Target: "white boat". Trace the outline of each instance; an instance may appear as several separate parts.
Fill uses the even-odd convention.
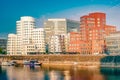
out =
[[[8,61],[4,61],[6,62],[1,62],[1,66],[12,66],[16,65],[16,62],[14,61],[9,61],[11,62]]]
[[[42,63],[40,63],[36,60],[29,60],[31,61],[26,60],[24,62],[23,60],[23,65],[36,66],[41,66]]]
[[[11,65],[10,62],[6,61],[7,62],[1,62],[1,66],[10,66]]]
[[[30,61],[25,60],[24,62],[23,60],[23,65],[29,65],[30,63]]]

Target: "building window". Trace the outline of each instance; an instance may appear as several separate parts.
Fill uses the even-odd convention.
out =
[[[98,22],[100,19],[101,18],[97,18]]]

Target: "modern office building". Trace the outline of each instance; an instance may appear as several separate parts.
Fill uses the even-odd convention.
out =
[[[82,36],[81,35],[83,41],[84,40],[88,40],[97,39],[101,39],[103,35],[104,31],[104,29],[106,22],[106,15],[103,13],[89,13],[91,14],[80,17],[80,33]],[[98,37],[98,32],[100,35],[99,36],[101,37]]]
[[[90,52],[91,48],[91,41],[87,41],[81,40],[81,37],[80,33],[76,32],[70,32],[70,40],[69,45],[68,52],[73,53],[86,54],[90,54],[91,50]]]
[[[120,31],[119,31],[112,33],[108,36],[105,37],[106,43],[106,52],[109,54],[119,54],[120,56]]]
[[[53,35],[50,40],[49,47],[49,52],[56,53],[63,53],[69,51],[67,50],[68,48],[68,35],[64,34],[59,34],[61,35]]]
[[[13,54],[14,53],[18,55],[25,55],[34,53],[39,52],[37,53],[41,52],[45,52],[44,37],[44,30],[39,28],[35,28],[35,19],[33,17],[27,16],[23,16],[25,17],[21,17],[19,21],[16,21],[17,30],[17,34],[15,35],[8,35],[8,51],[9,54]],[[15,50],[12,50],[14,45],[10,44],[9,44],[11,41],[15,41],[11,43],[14,43],[16,45]],[[16,37],[15,39],[13,38]],[[12,47],[9,47],[10,46]]]
[[[94,12],[96,13],[91,13],[88,15],[82,16],[80,19],[80,34],[82,35],[81,38],[83,40],[99,40],[104,39],[105,34],[106,35],[110,35],[108,34],[116,31],[116,27],[114,26],[106,25],[106,14],[104,13],[98,12]]]
[[[36,51],[35,52],[41,53],[45,52],[45,36],[44,29],[42,28],[35,28],[37,29],[33,29],[32,34],[32,39],[34,46],[35,44],[35,49]]]
[[[50,37],[54,35],[67,34],[68,32],[77,31],[79,30],[79,25],[80,25],[78,21],[75,21],[66,19],[62,18],[64,19],[48,19],[48,20],[44,22],[45,36],[46,36],[45,39],[47,44],[48,44],[50,40],[48,39],[52,38]]]
[[[60,49],[60,52],[64,52],[65,51],[65,52],[68,51],[68,40],[67,36],[68,38],[68,33],[71,32],[78,32],[79,30],[80,23],[77,21],[67,19],[63,18],[64,19],[57,18],[59,19],[48,19],[48,20],[44,22],[45,36],[45,41],[46,45],[50,46],[49,47],[49,49],[52,53],[52,50],[54,53],[54,50],[50,48],[52,43],[51,44],[51,40],[54,40],[51,38],[58,38],[59,39],[61,35],[63,35],[64,33],[65,37],[65,50],[61,49],[63,50],[61,51]]]
[[[58,53],[56,52],[61,52],[60,39],[61,38],[57,35],[53,35],[50,40],[49,47],[49,52]]]
[[[27,53],[23,51],[25,51],[25,47],[27,46],[24,46],[32,43],[30,43],[32,39],[32,31],[35,27],[35,19],[32,17],[28,16],[24,16],[23,18],[22,16],[20,20],[16,22],[17,30],[17,54],[27,54]]]
[[[72,52],[76,52],[83,53],[83,52],[80,51],[83,50],[84,50],[84,53],[86,52],[88,54],[100,54],[104,53],[104,46],[106,45],[105,43],[105,39],[104,41],[105,36],[110,34],[111,33],[116,31],[116,27],[114,26],[106,25],[106,14],[104,13],[98,12],[94,12],[96,13],[91,13],[88,15],[82,16],[80,19],[80,32],[78,33],[70,33],[70,47],[69,45],[70,50],[69,48],[70,52],[73,47],[75,49],[73,50],[72,51]],[[88,43],[89,45],[90,46],[86,46],[86,44],[84,43]],[[78,47],[76,46],[76,49],[75,46],[76,45],[79,45]],[[84,47],[80,47],[80,45],[84,45],[82,46]],[[77,43],[76,41],[77,39]]]
[[[29,43],[24,45],[25,46],[24,49],[25,52],[23,53],[32,54],[38,54],[46,52],[45,51],[45,42],[44,33],[44,29],[42,28],[34,28],[32,31],[32,36],[30,40],[29,39]]]

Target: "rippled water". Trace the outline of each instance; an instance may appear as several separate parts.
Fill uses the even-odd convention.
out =
[[[7,67],[3,66],[5,67],[0,67],[0,80],[120,80],[120,69],[118,68],[103,68],[99,69],[91,68],[83,69],[82,67],[82,69],[74,67],[75,68],[68,69],[64,69],[62,68],[58,69],[47,67],[48,68],[43,67],[39,67],[33,68],[32,69],[28,67],[13,67],[7,66],[9,67],[5,66]]]

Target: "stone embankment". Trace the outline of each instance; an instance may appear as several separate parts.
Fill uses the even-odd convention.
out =
[[[101,60],[105,57],[107,56],[103,55],[88,55],[72,54],[50,54],[48,55],[42,54],[40,55],[12,55],[0,56],[0,62],[5,61],[9,61],[13,60],[18,62],[18,63],[22,64],[24,60],[39,60],[37,61],[42,62],[43,66],[49,66],[64,67],[68,67],[66,66],[73,67],[75,66],[80,67],[89,67],[87,66],[92,67],[99,67],[101,63]]]

